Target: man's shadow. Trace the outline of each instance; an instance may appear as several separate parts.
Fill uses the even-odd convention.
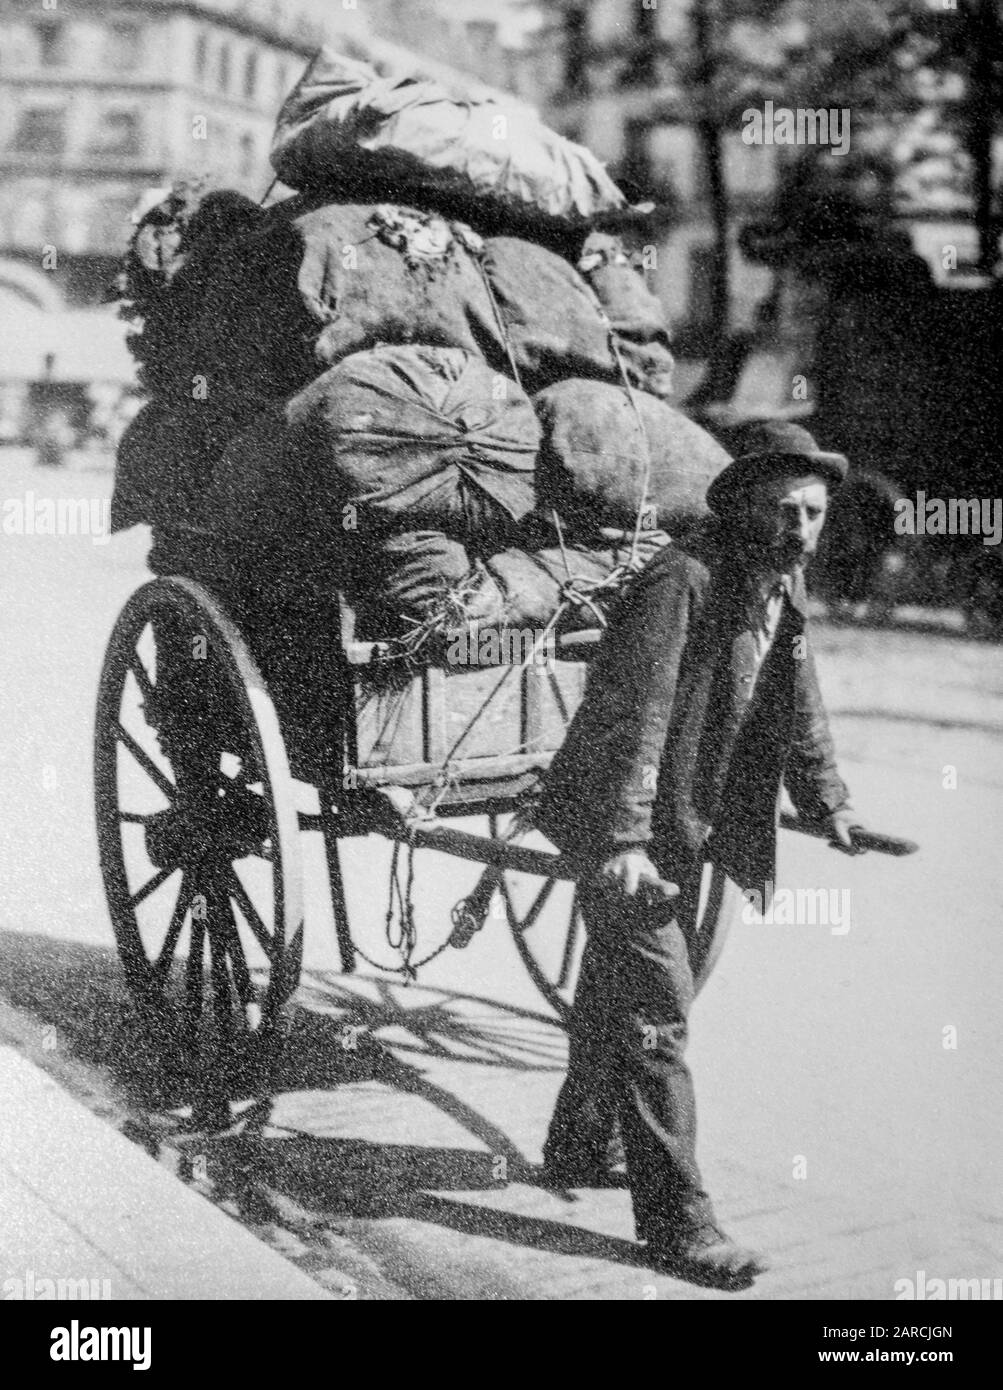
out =
[[[564,1064],[563,1033],[549,1016],[474,996],[366,977],[307,972],[289,1014],[290,1026],[269,1066],[268,1085],[235,1107],[231,1126],[211,1134],[191,1122],[192,1080],[169,1068],[126,991],[113,950],[21,933],[6,933],[0,953],[0,995],[18,1010],[19,1026],[35,1032],[35,1059],[45,1066],[48,1038],[51,1066],[81,1064],[108,1072],[128,1117],[119,1121],[123,1132],[157,1158],[165,1145],[178,1152],[180,1174],[204,1180],[214,1201],[229,1203],[248,1223],[287,1222],[292,1212],[308,1223],[407,1218],[538,1250],[627,1264],[639,1264],[637,1245],[561,1221],[529,1216],[470,1201],[470,1194],[497,1192],[512,1183],[545,1186],[540,1167],[528,1161],[501,1123],[428,1075],[429,1060],[525,1073],[560,1073]],[[477,1142],[467,1147],[398,1143],[305,1133],[282,1125],[281,1099],[295,1093],[330,1093],[365,1084],[388,1088],[387,1115],[402,1095],[433,1105]]]

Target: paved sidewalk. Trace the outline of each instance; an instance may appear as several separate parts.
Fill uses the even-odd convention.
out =
[[[773,1268],[748,1291],[727,1294],[649,1271],[634,1240],[629,1195],[624,1191],[552,1191],[542,1184],[540,1146],[563,1070],[564,1040],[557,1026],[538,1016],[445,991],[366,978],[307,975],[310,1014],[301,1014],[268,1122],[253,1134],[219,1136],[205,1145],[210,1180],[228,1189],[239,1174],[251,1175],[260,1206],[309,1241],[324,1232],[367,1252],[392,1287],[376,1293],[363,1270],[353,1271],[363,1297],[433,1300],[736,1300],[896,1298],[896,1283],[918,1271],[978,1278],[998,1276],[1000,1251],[987,1243],[999,1215],[978,1183],[971,1192],[945,1190],[932,1152],[927,1191],[921,1194],[895,1157],[902,1139],[892,1126],[869,1145],[860,1127],[832,1133],[824,1115],[814,1133],[801,1135],[810,1173],[802,1180],[781,1118],[786,1096],[764,1094],[758,1119],[721,1096],[728,1078],[717,1071],[704,1079],[705,1169],[722,1223],[737,1240],[765,1251]],[[697,1070],[707,1072],[723,1020],[709,1018]],[[722,988],[702,1013],[737,1014],[735,995]],[[830,1074],[822,1109],[839,1114],[838,1079]],[[338,1044],[346,1029],[359,1033],[354,1051]]]
[[[87,1280],[90,1292],[115,1299],[327,1299],[332,1295],[211,1204],[182,1184],[163,1167],[72,1098],[51,1077],[9,1047],[0,1049],[0,1298],[49,1297],[48,1282],[68,1281],[78,1289]]]

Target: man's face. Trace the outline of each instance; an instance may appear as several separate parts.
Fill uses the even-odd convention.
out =
[[[743,492],[742,503],[733,513],[732,522],[739,545],[782,573],[802,563],[815,553],[826,515],[828,491],[825,481],[815,474],[799,475],[791,474],[772,477],[756,483]]]

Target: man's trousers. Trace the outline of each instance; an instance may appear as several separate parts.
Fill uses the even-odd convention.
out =
[[[693,1082],[685,1058],[689,1013],[695,994],[715,961],[727,930],[743,901],[741,888],[709,864],[682,885],[679,899],[665,901],[649,895],[630,899],[613,884],[594,877],[579,883],[579,902],[588,936],[569,1026],[569,1066],[550,1127],[545,1150],[548,1163],[588,1168],[605,1166],[618,1122],[625,1148],[638,1237],[656,1242],[706,1198],[696,1158],[696,1124]]]

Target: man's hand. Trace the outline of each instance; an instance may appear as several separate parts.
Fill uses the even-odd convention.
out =
[[[678,886],[663,880],[647,855],[641,850],[627,850],[614,855],[601,866],[599,877],[615,886],[627,897],[635,898],[640,892],[654,894],[670,901],[680,893]]]
[[[859,822],[853,810],[847,807],[831,813],[823,822],[823,826],[829,836],[830,844],[842,852],[852,856],[866,852],[863,848],[855,845],[850,833],[851,828],[859,826]]]

